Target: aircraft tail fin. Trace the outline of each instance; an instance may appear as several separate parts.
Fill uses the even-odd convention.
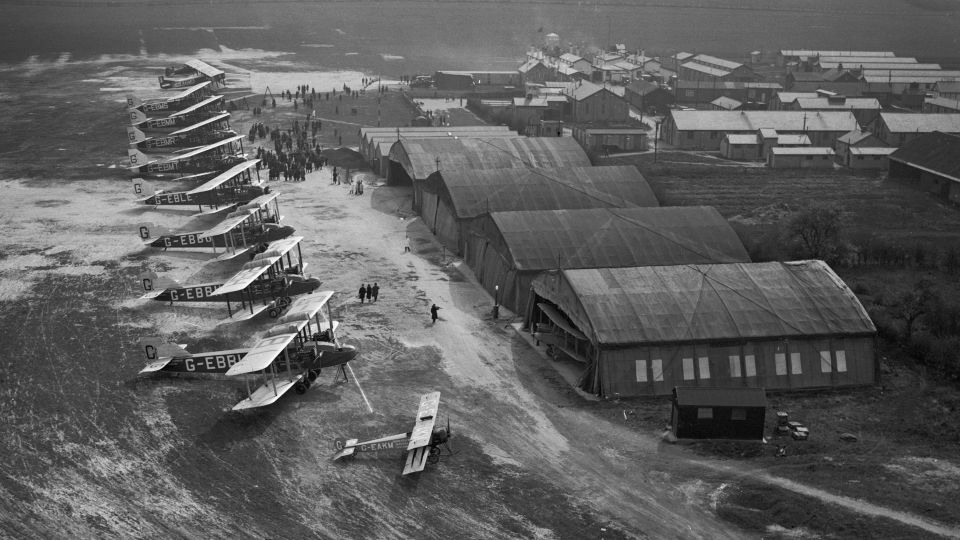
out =
[[[143,298],[153,298],[160,295],[166,290],[170,288],[179,288],[180,284],[169,278],[158,276],[154,271],[146,271],[141,273],[139,277],[141,286],[145,292]]]
[[[128,155],[131,168],[132,167],[137,167],[145,165],[151,161],[147,155],[137,149],[133,148],[128,148]]]
[[[334,446],[337,451],[331,460],[337,460],[341,458],[350,456],[354,454],[356,450],[356,446],[359,440],[357,439],[344,440],[343,438],[337,438],[334,442]]]
[[[144,354],[148,363],[141,369],[140,373],[150,373],[158,371],[167,366],[174,358],[181,357],[188,357],[192,355],[182,346],[176,344],[164,342],[160,337],[152,336],[138,339],[138,346]]]
[[[129,108],[133,108],[137,107],[142,104],[142,100],[137,96],[129,93],[126,97],[127,105]]]
[[[130,108],[129,111],[129,115],[131,124],[135,125],[144,122],[148,119],[145,113],[137,109]]]
[[[126,130],[128,135],[128,141],[132,146],[139,142],[146,140],[146,136],[143,131],[135,127],[131,126],[127,126]]]
[[[171,230],[157,226],[152,223],[146,222],[148,223],[141,223],[137,225],[138,234],[143,242],[146,244],[151,244],[164,234],[171,234]]]
[[[134,193],[139,197],[137,201],[145,201],[149,199],[158,192],[153,185],[142,178],[137,177],[132,179]]]

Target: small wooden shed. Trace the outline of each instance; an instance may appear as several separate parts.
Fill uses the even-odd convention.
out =
[[[765,389],[761,388],[735,387],[685,387],[673,388],[672,411],[672,430],[676,438],[755,440],[763,440],[766,405]]]

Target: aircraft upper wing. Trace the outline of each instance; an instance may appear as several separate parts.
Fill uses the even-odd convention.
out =
[[[211,84],[210,81],[206,81],[190,87],[186,89],[182,92],[167,99],[171,101],[185,98],[205,87]]]
[[[226,74],[221,70],[217,69],[203,61],[195,59],[192,59],[184,63],[185,65],[206,76],[211,78]]]
[[[229,214],[226,219],[206,231],[199,234],[197,238],[201,240],[207,238],[227,234],[246,220],[252,215],[255,214],[255,210],[240,210]]]
[[[197,129],[206,125],[228,118],[231,114],[225,112],[184,128],[172,132],[167,136],[179,135],[184,134]]]
[[[205,99],[197,103],[179,111],[177,111],[169,115],[169,117],[173,117],[182,116],[189,114],[201,108],[223,99],[223,95],[216,95]]]
[[[260,159],[253,160],[249,160],[234,166],[228,170],[218,175],[210,180],[187,192],[188,195],[193,195],[199,193],[210,191],[236,176],[256,165]],[[199,149],[202,151],[210,148],[210,146]],[[236,140],[236,136],[234,138],[225,140]]]
[[[229,376],[251,373],[262,370],[268,367],[286,348],[289,343],[296,337],[297,333],[287,333],[265,338],[258,341],[247,353],[241,360],[229,368],[225,375]]]
[[[334,291],[320,291],[297,298],[290,306],[286,314],[278,320],[278,323],[287,323],[303,321],[314,318],[317,314],[329,301],[333,297]]]
[[[420,404],[414,428],[413,428],[407,450],[413,450],[428,445],[430,442],[439,406],[440,392],[432,392],[421,396]]]
[[[298,236],[275,241],[269,244],[267,251],[257,254],[253,261],[246,263],[239,272],[229,279],[215,291],[214,296],[242,290],[259,278],[275,262],[304,239]]]
[[[237,208],[242,210],[247,209],[255,210],[264,207],[279,196],[279,192],[273,191],[271,193],[265,194],[257,197],[246,204]]]
[[[200,148],[187,153],[171,157],[168,161],[177,161],[191,158],[215,148],[243,139],[244,135],[238,135],[231,137],[209,145]]]

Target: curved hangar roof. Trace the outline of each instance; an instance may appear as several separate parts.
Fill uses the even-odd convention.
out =
[[[632,206],[655,207],[660,205],[648,182],[633,165],[623,166],[576,167],[528,169],[460,170],[440,173],[439,177],[451,199],[456,217],[462,219],[494,212],[595,208]]]
[[[734,339],[847,334],[873,334],[876,329],[863,306],[842,280],[823,261],[811,261],[564,270],[564,277],[574,292],[588,320],[575,322],[580,329],[593,333],[599,343],[612,344],[660,343]],[[564,310],[572,316],[581,310]]]
[[[701,263],[746,262],[751,260],[739,238],[724,218],[713,207],[665,207],[618,209],[594,209],[491,213],[491,218],[510,251],[514,266],[522,272],[557,268],[558,264],[563,268],[594,268]]]
[[[569,137],[480,137],[476,138],[403,139],[395,143],[390,151],[390,159],[401,164],[413,181],[423,180],[436,171],[478,170],[511,168],[566,167],[591,166],[589,158],[577,142]]]

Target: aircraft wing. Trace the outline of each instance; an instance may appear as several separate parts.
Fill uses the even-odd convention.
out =
[[[429,446],[439,406],[440,391],[422,395],[414,428],[411,434],[409,443],[407,447],[408,452],[402,474],[405,475],[423,470],[429,455]]]
[[[206,146],[197,149],[187,153],[170,157],[167,161],[177,161],[191,158],[211,150],[228,144],[240,140],[244,138],[243,134],[234,136]]]
[[[257,389],[247,398],[236,404],[232,410],[237,411],[266,406],[275,402],[298,383],[303,377],[303,373],[295,373],[289,374],[283,373],[268,381]]]
[[[215,95],[201,101],[184,109],[175,112],[169,115],[170,118],[187,115],[201,108],[223,99],[223,96],[219,95]]]
[[[314,318],[317,314],[329,301],[333,297],[334,291],[321,291],[299,297],[290,305],[286,314],[278,320],[278,323],[298,322],[300,321]]]
[[[188,195],[193,195],[199,193],[211,191],[234,177],[255,166],[259,162],[258,158],[253,160],[249,160],[234,166],[197,187],[187,192]],[[210,149],[210,146],[199,149],[202,150]],[[225,140],[236,140],[236,136],[234,138]],[[216,146],[221,143],[215,143]]]
[[[269,193],[256,197],[246,204],[238,208],[241,209],[257,209],[265,207],[269,203],[276,199],[279,195],[279,192],[273,191]]]
[[[213,78],[218,76],[225,75],[225,72],[210,65],[200,60],[192,59],[185,62],[185,65],[207,77]]]
[[[287,346],[297,335],[296,333],[287,333],[265,338],[258,341],[239,362],[230,367],[226,374],[228,376],[238,375],[260,371],[270,366],[279,355],[284,352]]]
[[[256,255],[253,260],[245,265],[251,267],[255,266],[270,265],[278,260],[301,242],[304,237],[300,236],[296,236],[274,241],[269,244],[264,252]]]
[[[238,226],[256,212],[255,210],[247,210],[245,211],[237,211],[232,213],[223,221],[206,231],[199,234],[198,239],[200,240],[221,235],[228,233]]]
[[[210,296],[221,295],[242,290],[258,279],[261,275],[269,269],[270,265],[266,264],[267,265],[244,267],[236,274],[230,278]]]
[[[224,119],[229,117],[231,113],[224,113],[207,119],[187,127],[171,132],[168,136],[178,135],[188,133],[204,126]]]
[[[210,85],[210,81],[206,81],[190,87],[178,94],[169,98],[168,101],[172,101],[176,100],[183,99],[200,90]]]

